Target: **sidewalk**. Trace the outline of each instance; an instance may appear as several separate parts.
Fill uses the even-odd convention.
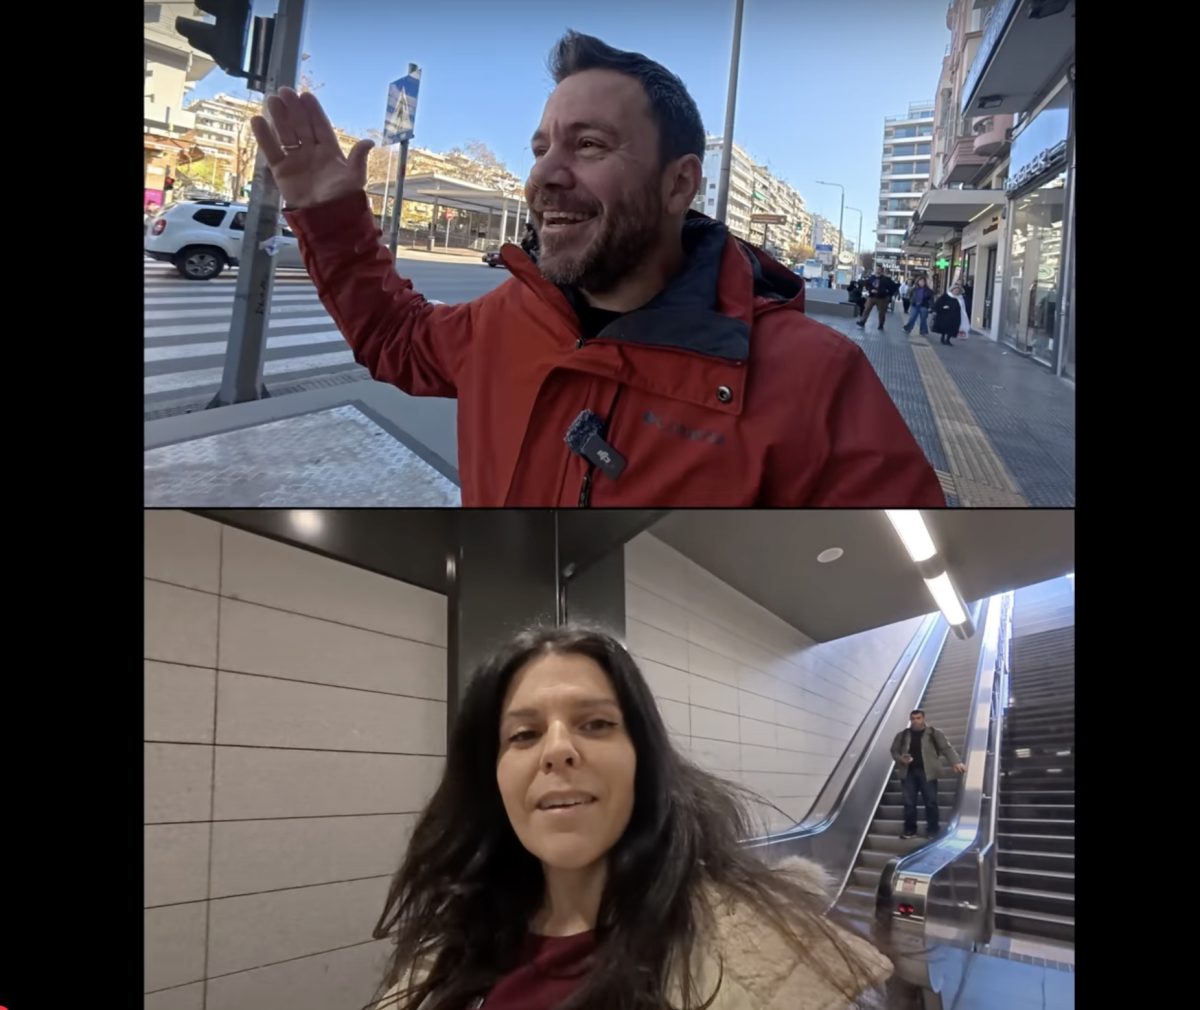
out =
[[[393,387],[369,380],[357,369],[349,374],[319,377],[269,399],[195,413],[153,417],[145,422],[145,504],[164,506],[450,506],[458,504],[454,402],[408,396]],[[883,334],[872,321],[860,332],[851,317],[828,314],[833,304],[814,317],[861,346],[939,476],[949,505],[963,507],[1074,507],[1075,390],[1032,361],[980,335],[943,347],[935,337],[906,336],[899,314],[890,314]]]
[[[401,260],[414,260],[430,262],[482,264],[483,251],[479,251],[472,249],[437,249],[432,253],[424,250],[410,249],[402,246],[397,248],[396,259]]]
[[[941,346],[939,336],[905,335],[900,312],[888,314],[885,332],[880,333],[873,316],[863,331],[856,328],[853,320],[822,315],[817,318],[861,345],[938,474],[950,505],[969,507],[1075,507],[1075,393],[1074,386],[1004,345],[975,334],[950,346]]]

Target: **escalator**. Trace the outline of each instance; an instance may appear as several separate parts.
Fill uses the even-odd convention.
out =
[[[1064,578],[1016,592],[1014,606],[1010,698],[1005,727],[1001,769],[994,927],[1003,934],[1069,944],[1074,943],[1074,593],[1072,584]]]
[[[918,838],[902,840],[903,804],[901,781],[898,770],[894,767],[837,907],[848,918],[864,925],[874,918],[881,875],[891,860],[914,851],[927,844],[923,802],[918,805]],[[979,640],[948,637],[918,707],[925,710],[927,724],[941,730],[958,753],[963,754],[969,713],[975,688],[979,648]],[[943,828],[947,824],[958,793],[960,779],[944,761],[938,780],[939,811]],[[896,723],[883,734],[887,743],[907,725],[909,712],[893,712]]]

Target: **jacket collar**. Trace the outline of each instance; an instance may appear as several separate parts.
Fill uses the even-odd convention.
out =
[[[680,350],[728,362],[745,362],[749,357],[750,333],[756,313],[756,298],[804,310],[803,285],[788,271],[761,250],[731,235],[725,225],[696,211],[687,212],[682,237],[686,259],[682,271],[642,308],[626,313],[599,333],[596,339],[613,339],[646,346]],[[512,244],[503,247],[501,257],[511,273],[566,317],[576,329],[578,325],[575,309],[583,297],[576,289],[555,285],[543,278],[530,258]]]
[[[632,388],[733,415],[742,414],[752,326],[761,314],[782,307],[803,311],[803,288],[792,274],[761,251],[732,236],[724,225],[692,210],[684,221],[685,268],[644,307],[621,315],[562,363],[564,367],[616,379]],[[552,310],[574,342],[580,334],[579,320],[571,299],[579,296],[546,280],[526,253],[510,243],[500,252],[514,279]],[[700,367],[686,367],[678,356],[681,351]]]

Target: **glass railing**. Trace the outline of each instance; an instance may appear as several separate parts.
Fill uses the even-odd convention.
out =
[[[982,621],[981,642],[972,705],[962,759],[967,768],[944,836],[909,855],[892,860],[884,871],[880,885],[880,912],[889,923],[898,976],[942,996],[948,1006],[960,986],[968,954],[975,945],[988,942],[994,927],[995,864],[1003,721],[1009,690],[1009,653],[1011,637],[1012,593],[990,598]]]

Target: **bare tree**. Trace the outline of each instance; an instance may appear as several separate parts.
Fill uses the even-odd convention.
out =
[[[814,248],[802,241],[792,241],[788,247],[788,254],[795,262],[802,262],[812,258],[815,254]]]
[[[864,272],[870,273],[874,270],[875,262],[875,254],[868,252],[864,252],[859,255],[860,263]]]

